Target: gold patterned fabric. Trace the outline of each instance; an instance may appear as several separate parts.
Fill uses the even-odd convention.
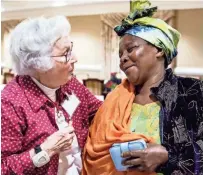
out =
[[[144,105],[133,103],[131,114],[131,128],[130,126],[131,131],[136,133],[137,134],[144,134],[144,135],[153,137],[154,140],[158,143],[160,143],[159,124],[159,120],[160,104],[159,102],[156,102],[152,103]]]

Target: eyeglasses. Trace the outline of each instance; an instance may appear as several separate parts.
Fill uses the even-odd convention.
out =
[[[56,59],[55,60],[58,62],[66,63],[70,61],[71,59],[73,44],[73,42],[71,42],[71,45],[69,49],[68,47],[66,54],[62,55],[54,56],[50,56]],[[57,56],[57,60],[56,58]]]

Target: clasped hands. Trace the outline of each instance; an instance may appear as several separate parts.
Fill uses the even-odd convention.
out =
[[[60,154],[58,153],[63,152],[70,149],[73,141],[73,137],[75,136],[74,132],[74,128],[72,127],[72,123],[67,127],[62,130],[58,131],[57,131],[48,137],[41,145],[42,150],[45,150],[49,155],[51,157],[56,154]]]

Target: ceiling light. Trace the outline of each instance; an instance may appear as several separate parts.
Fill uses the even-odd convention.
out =
[[[57,7],[64,6],[68,4],[68,2],[66,1],[56,1],[52,3],[52,6]]]

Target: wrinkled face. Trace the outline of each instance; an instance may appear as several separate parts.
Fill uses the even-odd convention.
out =
[[[158,51],[157,48],[150,44],[144,40],[138,37],[126,34],[121,39],[119,46],[120,67],[121,69],[126,75],[128,79],[132,84],[137,85],[141,85],[143,84],[153,75],[154,71],[157,71],[156,68],[158,60],[157,55]]]
[[[55,62],[55,66],[50,70],[46,73],[50,75],[51,81],[53,81],[55,85],[60,86],[66,84],[68,80],[70,80],[72,76],[74,68],[74,63],[78,62],[77,61],[77,59],[71,55],[72,45],[70,40],[68,36],[64,36],[64,37],[59,38],[55,43],[52,50],[51,57],[54,61]]]

